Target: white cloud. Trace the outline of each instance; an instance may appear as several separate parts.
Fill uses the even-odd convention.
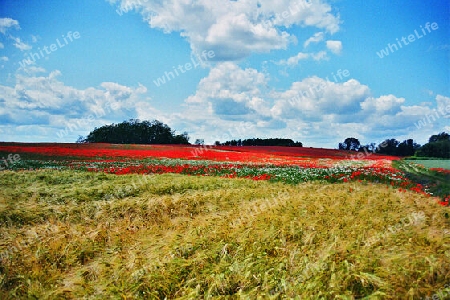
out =
[[[29,66],[25,66],[23,69],[22,66],[19,70],[19,71],[24,73],[28,75],[34,75],[40,73],[44,73],[47,71],[44,68],[35,66],[36,65],[31,65]]]
[[[437,108],[441,115],[445,118],[450,118],[450,97],[446,97],[441,95],[438,95],[436,96]]]
[[[306,48],[309,44],[314,43],[316,43],[322,41],[324,38],[324,33],[322,32],[317,32],[311,37],[305,41],[303,46]]]
[[[372,96],[369,87],[353,79],[340,83],[329,82],[321,78],[315,77],[310,77],[298,82],[294,82],[287,91],[273,93],[272,96],[275,100],[271,110],[273,118],[285,120],[288,128],[296,128],[301,134],[300,140],[306,143],[310,142],[314,145],[329,145],[330,141],[340,141],[349,135],[360,137],[362,142],[380,142],[387,138],[412,137],[420,141],[429,136],[429,128],[418,128],[414,125],[424,117],[424,113],[431,114],[436,110],[426,106],[405,106],[406,100],[392,95],[384,95],[376,98]],[[440,126],[444,123],[443,119],[427,125],[437,131],[442,131]],[[324,140],[317,139],[323,137]],[[337,146],[337,142],[332,143]]]
[[[342,50],[342,42],[340,41],[332,40],[328,40],[327,42],[326,40],[326,45],[329,50],[336,54],[340,54]]]
[[[60,71],[47,72],[41,68],[30,68],[28,73],[16,76],[15,86],[10,87],[0,85],[0,128],[18,140],[74,142],[79,135],[85,135],[95,127],[136,117],[149,120],[158,119],[181,132],[186,130],[192,138],[204,138],[207,143],[253,137],[285,137],[301,141],[307,146],[335,147],[350,134],[360,139],[362,143],[380,142],[386,138],[411,137],[416,139],[442,130],[438,123],[419,129],[414,128],[414,123],[423,118],[425,113],[434,113],[434,108],[426,106],[405,106],[406,100],[393,95],[371,96],[369,87],[353,79],[340,83],[331,82],[318,77],[311,77],[293,83],[288,90],[278,92],[268,89],[269,80],[266,75],[251,68],[242,69],[233,62],[219,63],[199,84],[196,93],[186,99],[181,112],[155,110],[143,96],[147,91],[145,86],[130,87],[111,82],[104,82],[98,87],[93,87],[82,90],[67,86],[59,79],[61,75]],[[58,136],[68,126],[74,127],[61,140]],[[447,104],[448,97],[438,96],[437,105]],[[31,129],[35,134],[29,135]]]
[[[283,65],[293,66],[298,65],[299,61],[308,59],[310,56],[310,54],[308,53],[299,52],[298,54],[285,60],[280,60],[278,63],[278,64]]]
[[[3,61],[9,61],[9,58],[5,56],[1,56],[3,57],[0,57],[0,60]]]
[[[292,0],[282,0],[274,2],[259,2],[255,0],[230,1],[214,0],[188,0],[180,1],[170,0],[161,2],[134,0],[108,0],[112,3],[119,3],[122,11],[134,9],[140,12],[152,28],[158,28],[168,32],[177,31],[188,40],[194,53],[204,50],[212,50],[216,53],[215,60],[222,61],[229,61],[242,59],[254,52],[266,52],[276,49],[284,49],[296,38],[288,33],[283,29],[296,25],[301,26],[309,26],[323,29],[331,33],[339,31],[340,17],[333,15],[331,6],[320,1]]]
[[[282,65],[286,65],[292,67],[298,65],[298,63],[302,60],[312,59],[316,61],[325,60],[329,59],[328,58],[327,54],[324,50],[316,53],[308,53],[300,52],[296,55],[285,60],[281,60],[276,63],[277,64]]]
[[[209,145],[218,140],[222,142],[233,139],[257,137],[284,137],[303,142],[305,146],[335,147],[351,134],[364,143],[374,142],[378,143],[387,138],[411,137],[417,139],[443,130],[443,118],[423,128],[415,128],[414,123],[423,118],[425,113],[432,113],[436,110],[430,105],[407,106],[405,99],[392,95],[372,96],[369,87],[353,79],[338,83],[314,76],[293,83],[288,90],[275,91],[270,88],[269,76],[252,68],[242,68],[233,62],[218,63],[199,84],[195,93],[186,99],[180,111],[160,111],[152,107],[148,99],[143,98],[148,89],[144,86],[131,87],[112,82],[104,82],[99,86],[80,90],[66,85],[60,79],[61,75],[59,71],[47,72],[41,68],[29,67],[21,74],[17,74],[13,87],[0,85],[0,130],[7,132],[16,140],[74,142],[79,135],[85,135],[95,127],[136,117],[149,120],[158,119],[180,132],[187,131],[193,140],[203,137]],[[57,137],[68,125],[76,128],[62,139]],[[439,95],[436,99],[436,105],[447,105],[449,98]],[[89,122],[88,116],[94,116]]]
[[[196,94],[187,98],[185,102],[188,104],[195,104],[208,105],[210,113],[214,112],[218,115],[245,115],[257,111],[261,114],[264,114],[266,104],[261,97],[261,90],[266,85],[267,81],[265,75],[252,68],[242,69],[234,63],[229,62],[219,64],[211,70],[208,76],[200,81]]]
[[[18,37],[15,37],[11,36],[9,37],[15,41],[14,46],[19,49],[19,50],[24,51],[32,49],[32,46],[29,45],[25,43]]]
[[[321,51],[317,53],[312,53],[311,56],[313,59],[313,60],[317,61],[324,60],[328,60],[328,57],[326,52],[325,51]]]
[[[405,98],[398,98],[391,94],[392,95],[387,95],[376,98],[369,97],[365,101],[361,103],[361,108],[366,111],[369,111],[378,113],[382,113],[387,112],[396,113],[400,111],[400,106],[405,102]]]
[[[327,115],[341,114],[345,115],[354,112],[359,105],[369,94],[369,88],[353,79],[342,83],[334,83],[318,77],[314,76],[298,82],[294,82],[289,90],[279,93],[274,93],[273,96],[277,100],[272,109],[272,113],[276,117],[284,119],[293,119],[297,118],[314,121],[321,120]]]
[[[433,112],[433,109],[427,106],[421,105],[414,105],[410,106],[401,106],[401,110],[398,114],[398,115],[407,116],[412,116],[421,117],[425,114],[429,114]]]
[[[37,36],[31,35],[32,41],[32,43],[36,43],[37,42],[41,39],[40,36]]]
[[[267,91],[267,78],[253,69],[241,69],[234,63],[224,63],[213,69],[209,75],[203,79],[198,88],[197,93],[186,100],[186,111],[178,116],[179,124],[187,127],[190,134],[197,138],[205,138],[206,143],[212,143],[216,140],[222,141],[233,139],[256,137],[286,137],[311,143],[315,140],[316,146],[330,145],[330,141],[336,139],[335,128],[343,128],[342,132],[347,134],[348,130],[343,129],[352,124],[355,128],[367,130],[369,126],[361,123],[358,118],[354,118],[353,113],[370,94],[369,88],[352,79],[344,83],[333,83],[317,77],[312,77],[293,84],[289,90],[283,92]],[[246,129],[231,133],[230,128],[242,128]],[[232,73],[239,74],[233,77]],[[221,135],[217,133],[226,133]]]
[[[9,18],[0,18],[0,32],[4,34],[7,33],[5,32],[11,28],[20,29],[19,22],[16,20]]]
[[[46,137],[60,142],[74,142],[79,134],[85,135],[95,127],[114,122],[119,122],[136,116],[136,105],[145,100],[140,96],[148,91],[142,84],[137,87],[127,87],[113,82],[104,82],[97,88],[92,87],[82,90],[67,86],[59,79],[61,73],[57,70],[49,73],[42,69],[34,67],[35,69],[30,68],[22,74],[16,74],[15,83],[12,87],[0,85],[0,124],[2,128],[11,126],[15,128],[12,132],[12,136],[16,135],[25,136],[21,131],[25,126],[32,125],[35,132],[46,132]],[[57,134],[67,126],[71,126],[76,129],[64,135],[61,140]],[[33,141],[45,139],[45,136],[38,136],[27,139]],[[44,71],[47,75],[41,75]]]
[[[271,117],[271,102],[267,101],[266,88],[268,79],[265,74],[251,68],[242,69],[234,63],[229,62],[219,64],[211,70],[208,76],[201,80],[196,93],[185,100],[185,109],[180,115],[172,116],[172,123],[189,128],[188,132],[197,138],[204,138],[206,142],[213,143],[217,140],[223,141],[235,138],[246,138],[257,136],[266,131],[269,136],[272,130],[277,130],[286,126],[284,120],[276,120]]]
[[[16,29],[20,29],[20,26],[18,21],[10,18],[0,18],[0,32],[5,35],[8,30],[12,28]],[[21,40],[20,38],[12,36],[13,35],[7,34],[8,38],[13,40],[14,42],[14,46],[22,51],[28,50],[32,49],[32,47],[22,41]],[[0,49],[4,48],[4,44],[0,43]]]

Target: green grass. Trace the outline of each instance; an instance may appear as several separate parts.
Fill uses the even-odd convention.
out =
[[[449,209],[437,205],[435,199],[410,192],[401,192],[383,185],[353,182],[342,184],[308,183],[296,185],[258,181],[167,174],[144,177],[140,175],[119,176],[75,171],[38,170],[40,171],[0,172],[0,299],[164,299],[201,299],[205,298],[284,299],[417,299],[421,296],[445,293],[444,285],[450,282],[450,228]],[[104,195],[131,186],[126,196],[105,200]]]
[[[394,161],[393,164],[395,167],[405,172],[406,177],[410,179],[411,181],[419,183],[427,187],[427,191],[433,195],[444,199],[450,195],[450,173],[446,174],[432,170],[426,167],[421,166],[416,160],[411,161],[409,160],[402,160],[398,161]]]
[[[427,168],[442,168],[450,170],[450,160],[440,159],[413,159],[415,160],[410,160],[414,163],[422,165]]]

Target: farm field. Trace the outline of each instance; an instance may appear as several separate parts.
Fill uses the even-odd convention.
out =
[[[427,168],[443,168],[449,170],[450,170],[450,160],[446,160],[442,159],[438,160],[437,159],[431,160],[430,159],[426,160],[417,159],[415,160],[411,160],[411,162],[422,165]]]
[[[436,295],[443,299],[450,294],[450,221],[447,193],[438,197],[429,191],[432,187],[407,177],[407,171],[426,172],[395,157],[367,155],[360,159],[349,159],[353,153],[326,149],[267,147],[218,147],[69,144],[23,144],[1,143],[0,157],[18,154],[19,158],[0,174],[0,298],[77,299],[186,299],[239,297],[243,298],[356,299],[416,299]],[[445,181],[449,173],[427,170],[427,174]]]

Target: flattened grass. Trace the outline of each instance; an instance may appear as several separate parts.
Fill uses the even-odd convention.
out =
[[[230,295],[253,298],[298,298],[353,299],[367,297],[389,299],[404,299],[435,294],[450,282],[450,232],[449,209],[437,205],[436,200],[409,192],[401,192],[382,185],[359,183],[332,184],[308,183],[297,185],[212,177],[197,177],[169,174],[144,177],[137,175],[120,176],[70,171],[40,170],[42,171],[0,172],[0,299],[28,298],[51,299],[59,298],[122,299],[177,298],[181,299],[224,298]],[[126,193],[114,193],[131,186]]]

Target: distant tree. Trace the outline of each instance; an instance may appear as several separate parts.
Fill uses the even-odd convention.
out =
[[[240,140],[235,140],[227,141],[221,145],[243,146],[280,146],[297,147],[301,147],[303,146],[301,142],[295,142],[291,139],[277,138],[269,138],[265,139],[257,138],[252,138],[248,139]],[[217,141],[216,144],[217,146]]]
[[[424,157],[448,158],[450,158],[450,141],[438,141],[440,142],[428,143],[426,144],[419,149],[416,153],[417,156]]]
[[[449,134],[445,132],[442,132],[436,135],[432,135],[429,139],[429,143],[432,143],[442,141],[450,141],[450,136]]]
[[[420,148],[420,145],[414,142],[413,139],[408,139],[401,142],[395,139],[387,139],[376,147],[375,152],[379,154],[398,156],[410,156],[414,155],[416,151]]]
[[[77,144],[86,143],[86,141],[84,137],[83,136],[79,136],[76,142]]]
[[[190,139],[187,132],[183,132],[182,134],[178,135],[175,136],[173,140],[173,144],[189,144],[189,139]]]
[[[88,143],[105,143],[128,144],[189,144],[189,139],[187,131],[180,135],[175,135],[175,132],[170,129],[170,127],[157,120],[151,121],[140,121],[136,119],[131,119],[118,124],[105,125],[99,128],[96,128],[83,140]]]
[[[361,147],[357,150],[360,152],[368,153],[372,153],[375,152],[376,147],[376,143],[369,143],[371,144],[367,144],[363,146],[359,146]]]
[[[411,156],[415,154],[416,150],[420,148],[420,146],[411,139],[409,139],[404,141],[397,146],[396,155],[401,156]]]
[[[237,140],[231,140],[230,143],[231,146],[237,146],[238,143]]]
[[[376,153],[388,155],[397,155],[397,146],[401,143],[395,139],[386,139],[385,141],[378,145],[376,149]]]
[[[350,138],[346,138],[343,143],[339,143],[339,149],[342,150],[351,150],[358,151],[361,145],[359,140],[355,138],[351,137]]]
[[[195,143],[193,144],[198,145],[204,145],[204,139],[196,139]]]
[[[450,158],[450,135],[444,132],[436,135],[432,135],[429,139],[429,142],[416,151],[416,155],[422,157],[427,157],[446,158]]]

